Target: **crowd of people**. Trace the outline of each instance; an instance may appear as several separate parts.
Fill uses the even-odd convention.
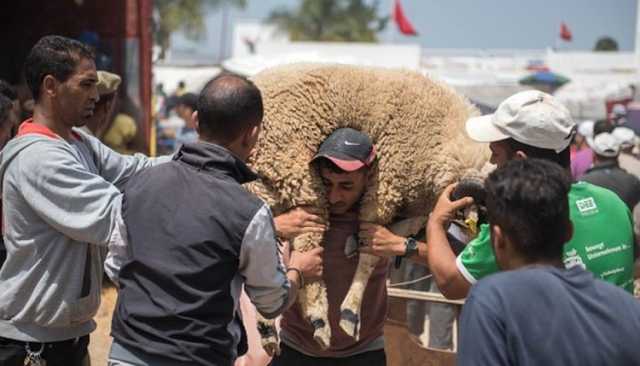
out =
[[[403,237],[378,224],[358,222],[358,205],[378,160],[374,141],[363,132],[348,128],[335,129],[321,144],[309,165],[322,177],[330,212],[326,222],[315,207],[297,207],[274,218],[269,206],[241,186],[258,178],[246,163],[259,138],[264,111],[261,92],[249,79],[225,73],[208,82],[199,95],[184,93],[176,109],[188,124],[175,154],[155,158],[123,154],[106,146],[99,138],[109,135],[105,121],[112,114],[120,80],[117,75],[96,70],[95,55],[86,45],[62,36],[45,36],[34,45],[25,63],[26,79],[34,99],[33,114],[16,128],[19,112],[9,92],[0,97],[1,177],[4,263],[0,269],[0,365],[89,365],[88,349],[105,269],[118,288],[119,296],[113,319],[109,365],[232,365],[251,348],[239,304],[243,291],[263,318],[280,318],[281,351],[268,361],[272,365],[385,365],[386,359],[383,329],[387,311],[386,281],[392,259],[405,258],[429,268],[441,293],[449,298],[467,298],[460,321],[459,365],[640,365],[640,351],[633,337],[640,332],[640,303],[632,296],[636,247],[632,210],[638,203],[639,179],[620,168],[619,154],[634,155],[635,135],[611,122],[596,123],[590,136],[575,124],[569,112],[550,95],[537,91],[520,92],[505,100],[493,114],[467,120],[466,131],[471,139],[490,145],[492,163],[498,166],[485,181],[487,221],[457,256],[451,246],[451,223],[456,213],[475,202],[470,196],[452,200],[453,183],[440,195],[421,234]],[[348,336],[339,326],[340,308],[358,261],[345,255],[345,242],[356,234],[361,251],[385,258],[375,269],[365,291],[358,340]],[[328,349],[320,348],[295,299],[306,283],[322,279],[327,287],[332,343]],[[571,145],[574,140],[592,149],[592,163],[578,180],[572,178]],[[324,233],[322,247],[301,253],[280,243],[304,233]]]

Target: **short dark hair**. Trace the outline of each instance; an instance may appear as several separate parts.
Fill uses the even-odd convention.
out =
[[[605,119],[606,120],[599,120],[594,123],[592,136],[594,137],[600,134],[605,132],[610,133],[613,131],[614,127],[612,123]]]
[[[192,93],[186,93],[181,96],[178,99],[177,105],[184,105],[190,108],[194,111],[198,110],[197,109],[198,97],[196,94]]]
[[[263,116],[263,103],[260,91],[249,79],[233,74],[223,74],[213,79],[206,84],[199,97],[197,105],[199,128],[200,133],[208,137],[225,142],[229,142],[234,140],[250,127],[261,124]]]
[[[512,160],[490,174],[485,182],[487,214],[490,225],[498,225],[523,257],[530,261],[543,260],[558,260],[562,258],[563,249],[570,224],[568,196],[571,185],[571,178],[566,170],[554,163],[547,160],[532,158],[534,159]]]
[[[570,147],[568,147],[559,153],[555,152],[554,150],[541,148],[536,147],[522,143],[510,137],[507,141],[512,153],[519,151],[524,152],[528,158],[534,158],[541,159],[557,163],[562,167],[566,169],[570,168]]]
[[[14,87],[6,81],[2,79],[0,79],[0,95],[4,95],[5,96],[11,100],[17,100],[17,93]]]
[[[13,101],[4,95],[0,93],[0,127],[4,127],[4,125],[7,121],[12,109],[13,105]]]
[[[42,82],[46,75],[51,75],[61,82],[65,82],[72,74],[77,65],[81,59],[87,59],[94,60],[95,56],[93,52],[89,47],[78,41],[65,37],[53,35],[49,35],[41,38],[32,48],[25,62],[25,70],[26,80],[35,101],[39,100],[41,86]]]

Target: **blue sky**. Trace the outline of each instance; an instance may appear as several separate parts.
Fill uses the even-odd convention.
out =
[[[380,33],[380,41],[398,43],[418,43],[427,48],[474,48],[541,49],[554,46],[559,33],[560,22],[564,21],[573,32],[573,43],[562,43],[562,49],[579,50],[590,50],[600,36],[608,35],[617,40],[621,50],[634,50],[637,0],[538,0],[534,1],[516,0],[401,0],[405,13],[419,33],[419,37],[407,37],[398,33],[393,23],[389,23],[390,28]],[[295,8],[301,0],[248,0],[248,6],[243,10],[231,10],[232,21],[246,19],[264,19],[272,9],[280,7]],[[220,39],[221,17],[219,12],[214,11],[207,15],[208,34],[197,43],[201,46],[207,44],[210,49],[215,48]],[[178,34],[174,39],[175,48],[197,47],[196,43],[188,42]],[[393,0],[380,0],[380,15],[389,15]]]
[[[573,49],[591,49],[599,36],[609,35],[615,38],[622,49],[629,50],[633,49],[635,36],[636,0],[538,0],[534,1],[516,0],[401,0],[405,13],[421,35],[417,38],[400,36],[394,29],[393,36],[390,31],[383,32],[380,40],[400,42],[417,42],[426,47],[445,48],[542,48],[553,46],[559,31],[560,22],[565,21],[572,31],[575,40],[566,46]],[[302,1],[296,0],[248,0],[248,6],[243,12],[233,12],[235,18],[265,18],[273,7],[283,6],[293,8]],[[380,0],[380,14],[389,14],[393,0]]]

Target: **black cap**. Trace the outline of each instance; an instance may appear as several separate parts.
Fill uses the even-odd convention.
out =
[[[370,138],[366,134],[351,128],[341,128],[334,131],[321,145],[317,153],[314,157],[312,161],[322,157],[327,158],[343,170],[349,172],[357,170],[365,166],[370,166],[375,158],[375,149]]]

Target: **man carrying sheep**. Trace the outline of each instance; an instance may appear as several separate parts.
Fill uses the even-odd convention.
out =
[[[366,189],[376,159],[376,152],[371,140],[366,134],[350,128],[340,128],[332,133],[321,145],[312,162],[319,172],[325,187],[330,214],[328,228],[323,239],[324,255],[324,268],[322,277],[326,284],[329,304],[329,319],[332,336],[330,348],[323,350],[313,338],[314,327],[303,317],[299,304],[294,305],[283,314],[281,325],[281,354],[276,356],[272,362],[272,366],[305,365],[385,365],[386,359],[384,350],[383,327],[386,314],[386,280],[388,260],[380,261],[368,282],[363,299],[359,340],[355,340],[344,332],[339,325],[340,319],[340,305],[348,291],[358,263],[358,258],[350,258],[345,255],[345,243],[369,224],[359,223],[358,214],[359,202]],[[290,238],[302,232],[324,230],[325,224],[311,209],[297,208],[275,218],[276,229],[281,237]],[[415,255],[420,248],[424,248],[424,243],[410,241],[405,249],[408,256]]]

